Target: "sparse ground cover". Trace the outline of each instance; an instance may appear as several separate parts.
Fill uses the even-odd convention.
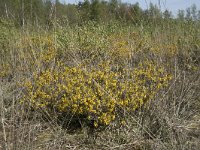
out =
[[[155,26],[150,24],[146,25],[124,25],[117,22],[107,23],[100,23],[90,22],[80,25],[72,26],[68,25],[64,26],[57,24],[50,30],[25,28],[23,31],[17,28],[10,22],[2,20],[0,24],[0,102],[1,109],[0,143],[1,149],[126,149],[198,149],[200,145],[200,69],[200,26],[198,22],[183,22],[169,21]]]

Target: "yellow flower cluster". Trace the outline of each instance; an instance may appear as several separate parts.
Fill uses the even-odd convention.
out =
[[[178,49],[177,44],[164,44],[160,43],[162,44],[155,43],[150,49],[150,51],[154,53],[155,54],[159,55],[163,54],[169,57],[173,57],[177,55],[178,53]]]
[[[8,63],[6,64],[0,65],[0,78],[4,78],[8,77],[11,73],[11,67]]]
[[[133,69],[119,68],[113,66],[108,62],[99,64],[95,67],[89,67],[82,65],[72,67],[60,65],[60,69],[55,70],[48,69],[39,73],[34,73],[34,76],[32,80],[27,80],[23,85],[25,89],[23,101],[31,102],[33,108],[46,108],[50,110],[53,108],[59,112],[82,116],[86,116],[88,120],[93,120],[96,127],[100,124],[107,125],[116,119],[120,117],[120,110],[133,111],[143,105],[156,94],[158,90],[167,85],[170,78],[162,67],[158,67],[153,63],[149,61],[140,64],[137,68]]]

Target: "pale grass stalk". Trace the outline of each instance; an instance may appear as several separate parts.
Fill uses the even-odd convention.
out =
[[[0,92],[1,106],[1,120],[3,133],[4,145],[5,150],[8,150],[7,138],[6,131],[5,122],[5,118],[4,109],[5,111],[4,105],[3,90],[1,85],[0,88]]]

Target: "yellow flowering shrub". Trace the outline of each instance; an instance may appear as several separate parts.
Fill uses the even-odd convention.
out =
[[[125,59],[132,59],[133,55],[139,55],[144,50],[148,49],[148,44],[145,37],[136,32],[129,34],[112,34],[112,36],[108,36],[104,33],[94,34],[92,38],[88,35],[92,34],[94,29],[87,30],[89,29],[79,30],[83,34],[79,34],[80,37],[74,37],[79,44],[70,45],[75,41],[70,41],[70,38],[65,38],[57,34],[58,44],[57,46],[52,36],[46,35],[40,37],[35,36],[22,40],[19,45],[23,45],[25,51],[30,50],[30,55],[23,55],[26,60],[30,61],[32,76],[30,79],[26,79],[22,85],[24,90],[22,98],[22,102],[27,102],[31,105],[33,109],[43,109],[61,114],[66,114],[72,116],[77,116],[84,117],[88,120],[94,122],[94,126],[103,125],[108,125],[113,121],[123,117],[121,112],[126,111],[133,112],[154,97],[159,90],[167,85],[171,78],[171,77],[164,68],[164,66],[159,66],[152,61],[147,60],[138,64],[137,66],[128,68],[122,63],[117,64]],[[75,66],[72,65],[73,56],[79,56],[75,49],[81,50],[80,54],[82,61],[89,63],[88,66],[83,64]],[[110,62],[98,63],[101,58],[97,59],[101,54],[114,62],[113,64]],[[63,40],[66,41],[65,45],[68,45],[69,50],[64,51],[62,46]],[[72,54],[72,58],[69,57],[68,53]],[[90,66],[91,62],[96,65]],[[95,61],[88,61],[94,59]]]
[[[74,66],[72,67],[63,65],[59,61],[57,64],[58,68],[42,70],[38,73],[34,72],[32,79],[25,81],[23,85],[24,91],[22,102],[29,102],[34,109],[44,108],[50,111],[56,110],[59,113],[64,113],[72,115],[85,116],[89,120],[93,120],[96,127],[100,124],[103,125],[107,125],[116,119],[120,117],[120,110],[133,111],[145,104],[148,100],[152,99],[157,92],[162,88],[167,85],[171,77],[166,72],[163,67],[158,66],[151,61],[147,61],[139,64],[139,66],[133,69],[112,66],[110,62],[102,63],[94,67],[89,67],[85,65]]]

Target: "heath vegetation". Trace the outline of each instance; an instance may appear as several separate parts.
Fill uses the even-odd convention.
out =
[[[94,0],[81,2],[77,4],[64,4],[58,1],[26,0],[2,0],[0,4],[0,110],[1,121],[0,128],[0,149],[53,149],[138,149],[157,150],[170,149],[197,150],[200,146],[200,40],[200,13],[194,4],[186,10],[179,10],[178,15],[174,18],[169,10],[162,12],[156,5],[150,4],[148,10],[142,10],[138,4],[124,4],[116,0],[104,1]]]

